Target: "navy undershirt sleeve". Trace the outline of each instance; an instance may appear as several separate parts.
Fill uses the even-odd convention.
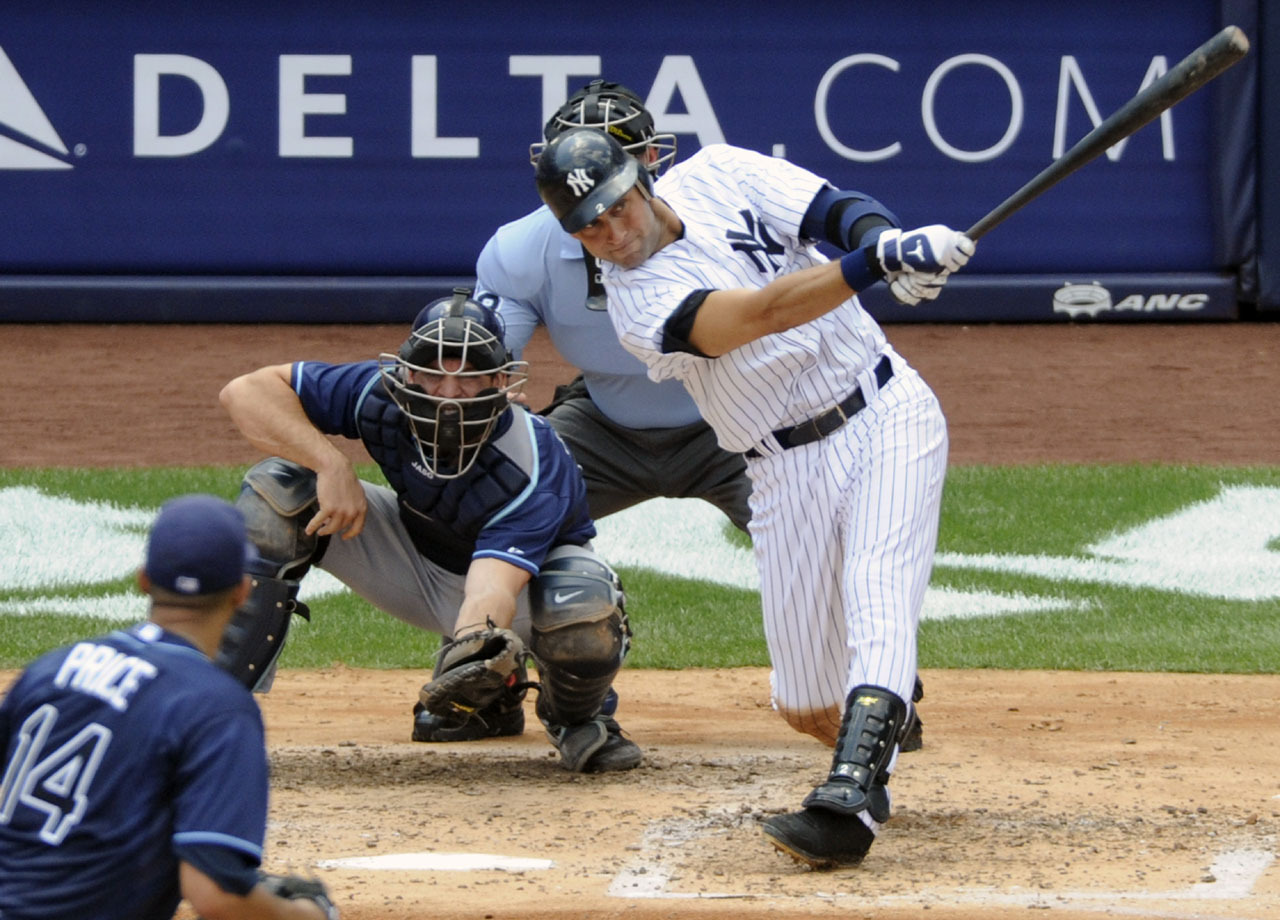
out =
[[[688,294],[665,324],[661,351],[666,354],[680,352],[690,353],[702,357],[710,357],[701,351],[688,340],[698,311],[707,297],[712,291],[708,289],[700,289]]]

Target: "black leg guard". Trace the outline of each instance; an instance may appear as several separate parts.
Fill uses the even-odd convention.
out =
[[[615,678],[629,649],[630,631],[623,604],[624,597],[615,572],[587,549],[569,546],[556,548],[546,559],[541,572],[530,587],[531,633],[529,648],[539,672],[539,697],[535,709],[566,768],[577,773],[630,769],[640,764],[642,756],[638,746],[623,737],[617,722],[602,713]]]
[[[885,688],[863,685],[853,689],[848,698],[830,772],[826,782],[814,789],[803,802],[804,807],[854,815],[866,809],[876,821],[888,820],[887,770],[907,720],[907,705],[900,697]]]
[[[890,807],[886,772],[907,718],[907,706],[903,700],[885,688],[863,685],[854,689],[849,695],[828,779],[805,798],[802,811],[770,817],[762,825],[763,834],[777,849],[816,869],[856,865],[865,857],[876,837],[871,821],[883,823],[889,819]]]
[[[269,691],[293,612],[309,619],[309,611],[297,599],[301,578],[321,557],[329,539],[305,534],[305,525],[316,506],[314,473],[297,464],[274,456],[258,463],[246,472],[236,504],[244,516],[248,535],[261,556],[252,575],[254,585],[247,601],[235,614],[223,636],[216,662],[253,691]]]
[[[552,743],[560,753],[564,767],[576,773],[628,769],[639,764],[639,749],[621,737],[618,723],[602,714],[602,709],[622,662],[624,636],[620,629],[589,629],[594,636],[586,637],[588,645],[581,649],[566,636],[539,641],[535,625],[534,645],[543,654],[533,653],[539,673],[539,695],[535,709]],[[626,757],[605,756],[607,748],[628,748]],[[599,657],[593,660],[588,650],[593,647]],[[557,655],[555,659],[548,657],[548,651]]]
[[[295,599],[300,587],[297,581],[253,575],[251,593],[245,604],[237,610],[223,635],[216,663],[252,691],[265,693],[269,690],[274,676],[276,662],[282,650],[292,616],[295,612],[309,620],[309,609]]]

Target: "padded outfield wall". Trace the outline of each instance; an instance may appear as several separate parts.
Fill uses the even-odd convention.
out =
[[[9,0],[0,23],[0,321],[406,322],[424,301],[472,277],[475,257],[494,228],[538,206],[527,147],[565,94],[597,75],[626,83],[646,97],[661,130],[677,133],[680,159],[718,141],[783,155],[844,187],[866,191],[890,205],[906,225],[939,222],[966,228],[1228,22],[1242,27],[1255,46],[1245,61],[1020,211],[982,240],[978,256],[936,304],[907,311],[876,290],[864,297],[879,318],[894,321],[1222,319],[1280,309],[1280,247],[1266,230],[1280,217],[1275,118],[1263,97],[1274,62],[1264,36],[1280,28],[1263,3],[1238,0],[1025,2],[748,4],[734,9],[658,0],[625,11],[565,3],[302,3],[114,4]]]

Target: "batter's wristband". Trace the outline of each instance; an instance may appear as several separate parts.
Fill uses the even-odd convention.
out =
[[[875,243],[869,246],[854,250],[842,256],[840,260],[840,266],[843,277],[847,285],[856,292],[865,290],[885,277],[885,273],[875,254]]]

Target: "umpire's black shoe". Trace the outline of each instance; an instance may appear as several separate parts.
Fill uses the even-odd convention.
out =
[[[900,753],[906,753],[917,751],[923,748],[922,726],[917,707],[912,706],[910,716],[911,722],[899,746]],[[924,695],[924,690],[922,680],[917,673],[913,689],[912,698],[912,704],[922,701]]]
[[[465,721],[455,721],[430,713],[420,704],[415,704],[412,740],[418,742],[459,742],[479,740],[492,737],[516,736],[523,733],[525,725],[523,708],[518,704],[512,707],[497,705],[481,710]]]
[[[800,811],[767,818],[762,823],[762,830],[765,836],[777,849],[815,869],[824,869],[856,865],[862,861],[875,839],[875,833],[856,815],[845,815],[821,809],[805,808]]]

